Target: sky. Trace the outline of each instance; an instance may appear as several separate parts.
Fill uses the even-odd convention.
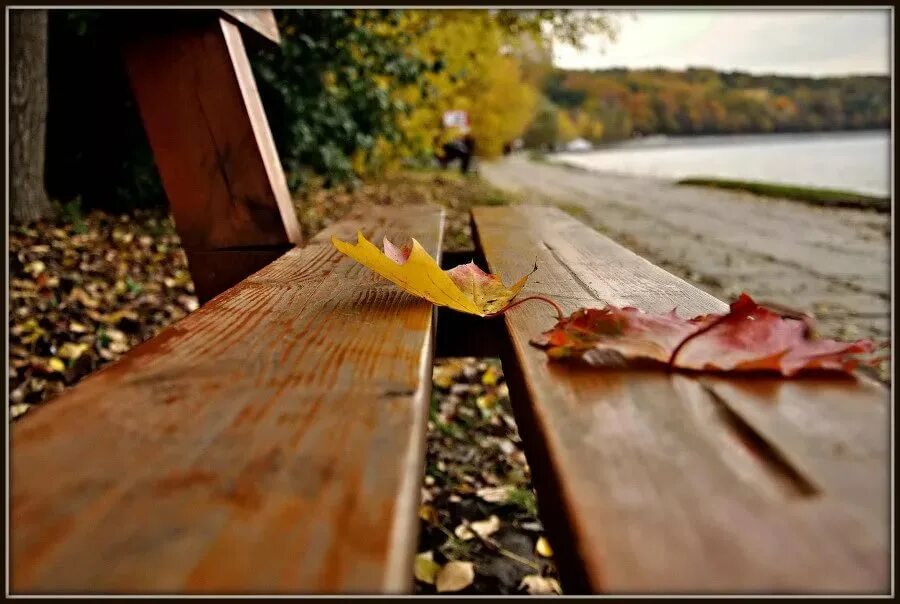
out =
[[[627,11],[611,11],[617,21],[619,33],[615,42],[599,38],[589,38],[583,51],[557,44],[554,50],[554,63],[559,67],[571,69],[602,69],[615,67],[683,69],[687,67],[710,67],[715,69],[793,75],[890,74],[890,9],[809,10],[665,9],[635,9]]]

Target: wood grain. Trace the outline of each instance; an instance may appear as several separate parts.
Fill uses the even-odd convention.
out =
[[[507,350],[503,360],[513,404],[537,484],[542,516],[551,532],[567,592],[717,593],[885,593],[889,590],[888,441],[888,395],[884,388],[860,378],[803,378],[789,381],[769,378],[707,378],[661,372],[603,371],[548,361],[544,352],[531,346],[528,340],[555,324],[553,313],[540,303],[525,303],[506,314]],[[474,209],[474,232],[491,271],[509,280],[528,272],[536,257],[539,269],[520,296],[539,293],[557,299],[568,313],[581,306],[632,305],[654,313],[678,308],[683,316],[727,310],[727,305],[646,261],[556,209],[536,207]]]
[[[211,11],[209,18],[188,21],[165,32],[155,30],[138,33],[123,48],[131,84],[182,243],[203,302],[238,282],[234,279],[212,280],[210,274],[231,274],[214,263],[218,256],[199,253],[223,250],[286,250],[301,241],[300,228],[238,27]],[[251,273],[265,265],[252,263],[252,255],[244,262]]]
[[[441,253],[442,209],[421,206],[401,210],[363,209],[284,256],[16,424],[11,429],[11,591],[17,593],[358,593],[409,592],[418,527],[417,508],[424,461],[424,434],[430,391],[433,309],[336,251],[328,240],[332,233],[351,241],[359,228],[369,239],[414,237],[436,258]]]

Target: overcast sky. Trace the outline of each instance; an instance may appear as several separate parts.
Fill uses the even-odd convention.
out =
[[[614,43],[590,38],[587,48],[580,51],[558,44],[554,50],[554,62],[560,67],[574,69],[600,69],[614,67],[642,68],[659,67],[682,69],[690,66],[764,73],[803,75],[890,74],[890,11],[885,9],[819,10],[793,10],[637,9],[623,12],[616,11],[620,34]]]

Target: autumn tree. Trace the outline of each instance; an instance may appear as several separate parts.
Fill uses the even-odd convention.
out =
[[[47,108],[47,10],[9,10],[9,46],[10,50],[9,75],[10,212],[12,221],[27,222],[45,218],[52,214],[52,207],[46,193],[44,179],[45,143]]]
[[[578,124],[590,119],[602,122],[604,139],[611,140],[656,133],[671,135],[784,132],[890,127],[890,82],[888,77],[862,76],[823,78],[802,78],[770,75],[758,76],[738,72],[722,73],[709,69],[690,68],[685,71],[612,69],[593,71],[570,71],[555,69],[544,74],[539,86],[552,103],[567,110]]]

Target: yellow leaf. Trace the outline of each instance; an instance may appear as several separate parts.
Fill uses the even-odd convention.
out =
[[[493,394],[490,393],[480,396],[476,399],[476,404],[481,410],[487,411],[495,407],[498,400],[497,396]]]
[[[65,371],[66,367],[65,363],[60,359],[56,357],[52,357],[48,362],[48,367],[52,370],[61,373]]]
[[[85,333],[89,330],[88,327],[83,324],[73,321],[71,321],[69,327],[70,331],[77,333]]]
[[[436,509],[432,506],[426,504],[422,504],[419,509],[419,517],[429,523],[435,525],[439,524],[439,520]]]
[[[88,308],[97,308],[101,302],[91,296],[84,290],[76,286],[71,292],[69,297],[79,302],[84,306]]]
[[[499,277],[485,273],[473,263],[459,266],[445,272],[414,238],[405,249],[400,249],[384,238],[384,253],[371,243],[359,231],[357,245],[341,241],[333,236],[332,241],[335,248],[408,292],[423,298],[438,306],[446,306],[458,311],[481,316],[498,312],[507,306],[510,301],[524,286],[529,275],[523,277],[508,289]]]
[[[432,550],[415,555],[414,572],[416,579],[428,584],[434,584],[436,576],[441,569],[440,564],[434,562]]]
[[[492,515],[488,519],[467,524],[460,524],[454,530],[454,534],[463,541],[473,539],[477,535],[483,537],[487,537],[499,530],[500,526],[500,520],[496,515]]]
[[[543,577],[539,575],[527,575],[522,580],[520,584],[520,588],[525,587],[530,595],[540,595],[561,594],[562,590],[557,580],[549,577]]]
[[[551,557],[553,554],[553,552],[548,541],[545,537],[541,536],[538,540],[535,548],[537,553],[544,557]]]
[[[433,383],[438,387],[444,389],[449,389],[453,384],[459,375],[463,372],[463,368],[461,364],[452,362],[445,362],[442,364],[436,365],[433,370]]]
[[[446,564],[438,573],[436,577],[436,588],[438,592],[455,592],[463,590],[470,585],[474,580],[474,566],[471,562],[451,561]]]
[[[84,352],[88,350],[89,346],[88,344],[67,342],[60,347],[57,353],[59,357],[66,359],[78,359]]]
[[[482,377],[482,383],[486,386],[493,386],[497,384],[499,379],[502,377],[502,373],[494,366],[489,366],[485,372]]]

